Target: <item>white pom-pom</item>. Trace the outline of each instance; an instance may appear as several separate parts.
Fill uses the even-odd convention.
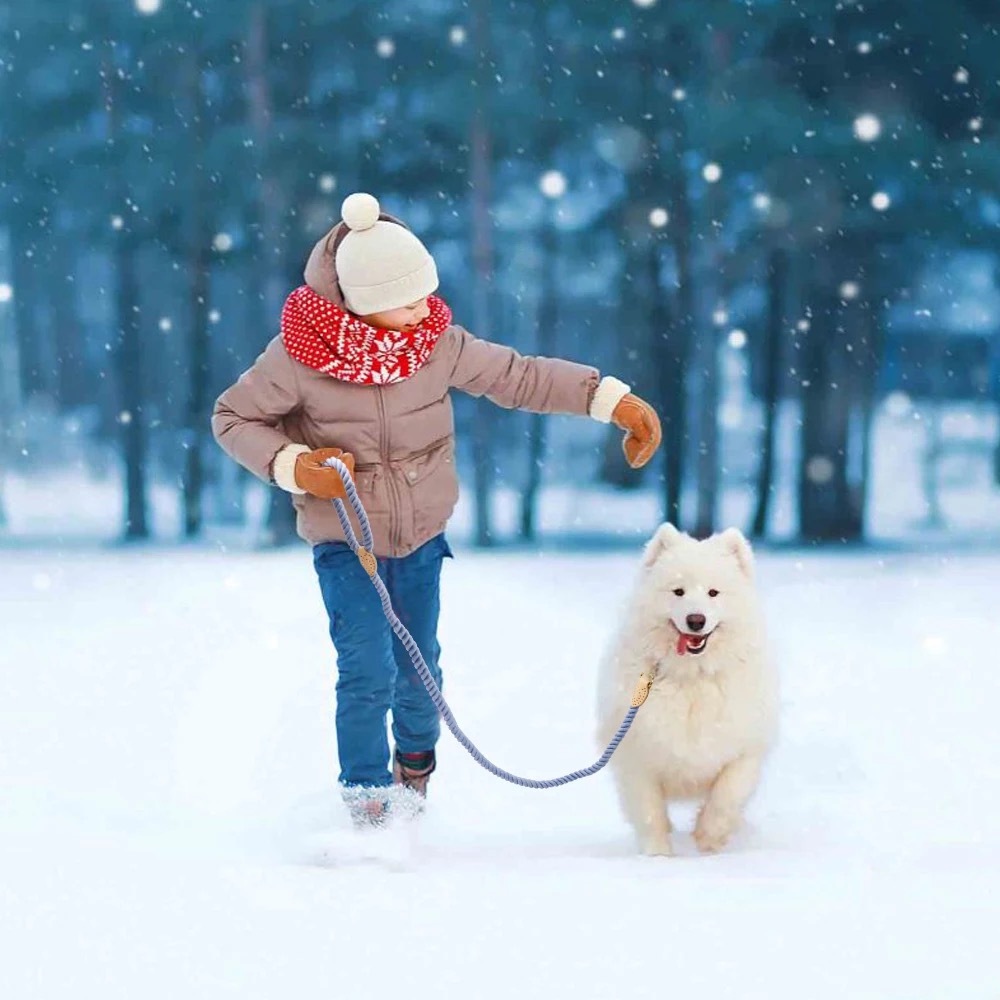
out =
[[[378,200],[372,195],[365,193],[353,193],[345,199],[342,206],[342,218],[349,229],[356,231],[369,229],[375,226],[379,218],[380,208]]]

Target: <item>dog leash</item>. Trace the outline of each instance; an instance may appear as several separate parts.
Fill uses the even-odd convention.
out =
[[[593,775],[605,767],[631,726],[638,711],[647,698],[653,679],[644,672],[639,677],[628,709],[615,734],[598,760],[588,767],[551,779],[532,779],[516,775],[499,767],[486,758],[459,726],[430,671],[416,643],[393,610],[388,592],[377,571],[377,558],[373,553],[374,543],[369,521],[359,497],[349,469],[339,458],[331,457],[324,464],[333,468],[340,474],[348,500],[356,515],[361,528],[362,544],[358,542],[343,501],[337,497],[333,500],[347,543],[366,571],[379,596],[386,619],[410,656],[413,665],[440,715],[455,738],[480,765],[494,775],[513,784],[529,788],[545,789],[557,787]]]

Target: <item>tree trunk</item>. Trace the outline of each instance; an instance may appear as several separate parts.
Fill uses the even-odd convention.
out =
[[[777,248],[772,251],[768,271],[768,314],[763,349],[762,401],[764,413],[764,425],[757,484],[757,503],[751,529],[752,536],[760,540],[766,536],[769,510],[774,486],[774,462],[776,427],[781,381],[781,367],[783,332],[787,316],[787,297],[789,277],[788,254],[784,249]]]
[[[537,354],[550,357],[554,352],[557,319],[556,248],[556,235],[553,215],[555,206],[548,204],[539,239],[539,246],[542,257],[540,272],[540,285],[537,322],[538,326]],[[541,489],[545,439],[546,418],[541,414],[532,414],[529,419],[528,440],[528,465],[525,489],[522,497],[519,535],[522,541],[534,541],[536,537],[536,520],[538,496]]]
[[[659,376],[654,368],[661,332],[654,324],[654,311],[664,309],[658,301],[663,295],[659,278],[660,238],[651,225],[650,214],[660,203],[666,183],[665,172],[659,149],[656,123],[661,99],[655,92],[655,83],[663,60],[662,21],[650,12],[638,12],[640,27],[634,35],[632,91],[635,111],[630,125],[642,136],[643,149],[641,159],[626,173],[621,215],[621,243],[623,254],[617,308],[619,356],[617,373],[632,386],[633,393],[648,398],[659,390]],[[644,472],[630,468],[624,456],[621,431],[612,425],[605,440],[601,474],[601,480],[620,488],[635,489],[641,484]]]
[[[992,380],[994,399],[996,404],[998,429],[997,434],[997,439],[994,451],[993,473],[995,484],[1000,488],[1000,329],[994,333],[992,345]]]
[[[136,253],[138,243],[123,232],[117,235],[115,254],[117,278],[116,304],[118,332],[116,357],[119,388],[122,409],[119,416],[125,471],[126,502],[124,538],[129,541],[145,539],[149,536],[146,489],[147,444],[145,425],[140,312]]]
[[[929,358],[930,378],[930,395],[927,400],[922,422],[925,432],[925,442],[921,465],[923,491],[926,506],[925,525],[933,529],[942,528],[945,523],[941,500],[940,461],[943,454],[942,402],[945,392],[945,380],[942,376],[946,366],[945,354],[946,346],[943,336],[939,335],[935,339],[933,351]]]
[[[673,252],[676,281],[669,334],[665,323],[660,334],[661,355],[656,365],[662,402],[661,418],[663,426],[665,457],[664,498],[664,519],[683,529],[682,503],[689,448],[688,377],[695,327],[694,211],[691,202],[684,162],[690,143],[685,102],[680,102],[673,112],[675,154],[671,156],[669,169],[664,167],[663,185],[667,194],[671,217],[666,232]],[[673,35],[669,48],[673,71],[678,78],[690,78],[694,73],[693,42],[688,32],[680,31]]]
[[[15,295],[8,307],[14,311],[14,329],[18,338],[20,371],[19,382],[25,399],[40,389],[39,367],[41,363],[39,351],[44,340],[38,320],[38,307],[39,299],[38,248],[30,234],[22,213],[16,211],[11,218],[10,240],[11,272]]]
[[[803,363],[803,395],[799,487],[800,531],[805,541],[852,541],[859,536],[851,514],[847,472],[851,403],[844,325],[840,322],[840,300],[837,290],[840,258],[827,249],[818,267],[817,284],[814,288],[811,325],[806,333]]]
[[[494,269],[491,205],[492,140],[491,127],[491,36],[488,0],[473,0],[473,41],[476,48],[476,77],[474,83],[474,100],[470,133],[470,163],[473,275],[473,297],[472,312],[478,336],[489,340],[492,330],[492,285]],[[474,543],[481,548],[493,544],[491,502],[495,472],[495,463],[492,416],[487,400],[478,400],[475,404],[473,423],[474,481]]]
[[[665,345],[665,356],[657,366],[661,380],[664,444],[666,452],[664,511],[665,519],[680,528],[682,524],[682,498],[688,446],[687,377],[694,326],[694,295],[692,219],[686,184],[683,175],[678,172],[673,178],[671,203],[674,211],[671,232],[677,278],[676,303],[671,331]]]
[[[997,416],[997,438],[993,458],[993,476],[995,484],[1000,488],[1000,329],[996,329],[994,333],[991,344],[991,357],[990,374],[993,396],[996,404]],[[995,281],[1000,279],[1000,265],[999,263],[995,273]]]
[[[546,199],[543,217],[538,236],[538,248],[541,258],[539,270],[539,287],[536,320],[537,327],[536,354],[549,357],[554,353],[558,307],[556,270],[557,266],[556,199]],[[519,537],[523,541],[530,542],[536,539],[538,498],[541,490],[543,465],[546,443],[547,420],[543,414],[532,414],[528,417],[526,482],[521,499]],[[542,118],[536,125],[536,153],[543,170],[552,166],[559,145],[558,125],[554,120]],[[550,47],[539,45],[536,50],[538,54],[537,81],[538,107],[545,108],[553,107],[552,51]],[[542,3],[533,6],[532,32],[535,38],[545,38],[548,32],[549,8]]]
[[[126,541],[144,540],[149,536],[146,488],[147,443],[144,427],[144,383],[142,367],[141,329],[138,273],[139,240],[130,228],[130,220],[122,210],[122,223],[113,234],[113,251],[117,281],[115,301],[116,309],[115,359],[120,403],[119,420],[125,475],[125,517],[123,536]],[[122,111],[117,61],[114,43],[108,40],[105,45],[102,72],[103,93],[108,123],[108,146],[113,159],[112,177],[115,204],[123,207],[129,203],[129,192],[125,169],[125,144],[121,127]]]
[[[207,407],[209,368],[209,334],[210,250],[211,230],[203,169],[205,142],[205,110],[202,80],[202,61],[197,41],[192,41],[187,60],[188,104],[192,114],[188,124],[191,129],[191,174],[187,207],[190,214],[188,231],[188,268],[190,300],[188,359],[188,389],[186,403],[184,443],[185,447],[182,490],[184,518],[183,530],[186,539],[197,537],[202,531],[202,500],[204,484],[204,440],[209,418]]]
[[[73,278],[75,267],[75,242],[57,234],[51,242],[52,273],[55,286],[51,302],[54,329],[52,339],[55,346],[55,394],[59,410],[63,412],[90,402],[86,384],[92,373],[87,370],[85,353],[82,349],[84,338],[77,309],[76,288]]]
[[[262,324],[273,329],[278,322],[285,292],[284,241],[281,228],[285,199],[279,178],[274,171],[269,154],[273,117],[273,103],[268,68],[268,5],[262,0],[257,0],[250,9],[244,59],[248,117],[255,150],[258,181],[255,205],[257,242],[256,257]],[[262,545],[276,547],[296,541],[295,515],[286,493],[278,488],[271,488]]]
[[[866,516],[871,476],[872,442],[872,432],[884,338],[879,304],[883,298],[875,288],[868,292],[865,308],[859,319],[858,336],[854,343],[855,380],[857,387],[855,394],[859,415],[860,457],[859,480],[852,492],[852,509],[856,524],[857,537],[864,537],[866,529]],[[873,258],[866,269],[869,283],[875,281],[875,262]]]
[[[719,439],[718,424],[719,390],[718,352],[719,346],[719,329],[715,323],[709,321],[696,341],[695,365],[699,376],[698,393],[698,455],[697,460],[698,482],[696,517],[693,533],[695,537],[704,538],[712,534],[715,528],[718,499],[719,467]]]
[[[695,339],[695,367],[698,378],[698,480],[697,507],[694,533],[695,537],[707,537],[715,531],[720,488],[720,436],[718,418],[720,395],[719,326],[707,312],[714,312],[715,303],[724,299],[719,277],[723,269],[726,250],[723,242],[722,227],[726,206],[724,181],[709,184],[698,229],[703,242],[701,281],[703,293],[697,315],[701,331]],[[704,38],[706,49],[700,62],[708,112],[714,116],[728,99],[722,80],[731,57],[729,33],[721,29],[710,30]]]
[[[4,476],[12,466],[12,457],[18,449],[20,435],[15,432],[15,416],[21,409],[21,370],[16,329],[14,301],[0,301],[0,530],[8,526],[8,517],[5,504]],[[9,273],[8,268],[11,252],[7,231],[0,227],[0,274]],[[14,296],[19,293],[15,285]]]

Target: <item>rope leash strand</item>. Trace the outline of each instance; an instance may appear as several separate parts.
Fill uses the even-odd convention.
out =
[[[360,546],[342,499],[333,500],[347,543],[365,569],[380,598],[384,615],[406,650],[435,707],[455,738],[482,767],[499,778],[522,787],[542,789],[554,788],[592,775],[604,768],[628,731],[639,709],[646,699],[652,682],[646,673],[640,675],[629,708],[613,737],[597,761],[588,767],[552,779],[535,779],[518,776],[496,765],[483,755],[458,724],[413,638],[395,613],[387,590],[377,571],[377,560],[373,553],[374,544],[369,521],[347,466],[339,458],[329,458],[325,464],[337,470],[342,479],[347,497],[361,527],[362,541]]]

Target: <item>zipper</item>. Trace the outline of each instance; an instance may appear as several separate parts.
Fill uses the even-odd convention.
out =
[[[398,522],[398,517],[394,517],[399,500],[396,490],[389,457],[389,431],[382,386],[376,386],[380,424],[380,454],[386,473],[387,488],[389,496],[389,545],[391,553],[398,551],[398,525],[394,524],[394,520]]]

